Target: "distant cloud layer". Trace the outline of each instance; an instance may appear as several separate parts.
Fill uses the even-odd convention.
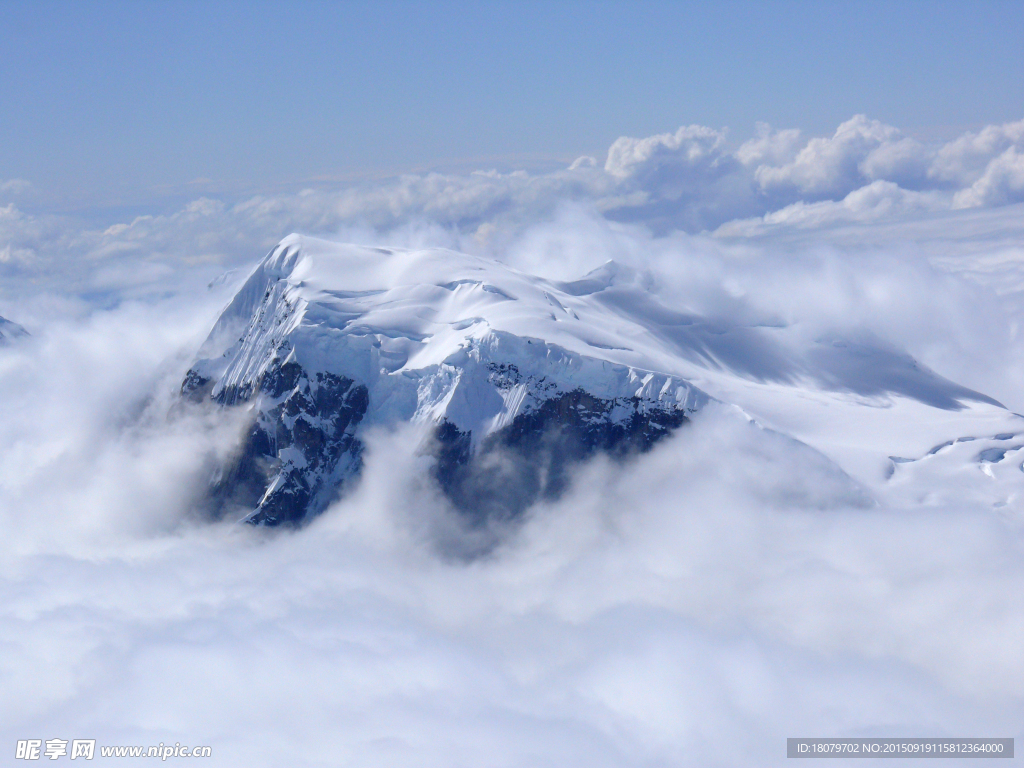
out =
[[[0,274],[30,274],[38,280],[58,268],[63,276],[87,263],[80,275],[82,291],[104,290],[119,279],[118,259],[154,261],[148,280],[156,279],[165,260],[206,260],[228,265],[246,261],[291,230],[330,235],[341,230],[392,231],[401,228],[442,228],[455,237],[475,237],[478,243],[500,242],[529,224],[552,218],[566,203],[592,209],[610,220],[643,224],[656,232],[722,230],[723,234],[747,234],[765,227],[823,225],[828,223],[878,221],[952,210],[995,207],[1024,201],[1024,120],[969,132],[950,142],[929,144],[907,136],[896,128],[858,114],[838,127],[831,137],[807,137],[798,129],[776,130],[762,123],[752,138],[732,148],[724,131],[696,125],[645,138],[620,137],[612,145],[603,164],[584,156],[564,169],[546,173],[481,171],[465,174],[425,173],[334,189],[311,189],[295,193],[256,196],[231,204],[208,198],[197,199],[172,214],[142,216],[98,230],[56,217],[26,213],[14,199],[30,186],[23,180],[0,181]]]

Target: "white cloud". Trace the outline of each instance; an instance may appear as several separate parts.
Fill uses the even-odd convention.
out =
[[[725,142],[725,133],[704,126],[692,125],[681,127],[673,134],[661,134],[640,139],[620,137],[609,148],[604,168],[606,172],[620,179],[641,177],[656,172],[661,173],[669,169],[685,175],[704,176],[724,158],[724,153],[720,151]]]
[[[790,162],[777,165],[761,164],[754,170],[754,177],[761,190],[768,194],[786,194],[814,199],[842,197],[871,180],[885,179],[894,181],[915,180],[924,175],[926,157],[924,147],[912,139],[903,136],[897,129],[860,114],[838,126],[832,138],[812,138],[804,145]]]
[[[939,192],[919,192],[907,190],[890,181],[874,181],[849,193],[840,201],[797,202],[756,219],[731,221],[716,229],[717,234],[727,236],[754,234],[764,230],[764,225],[806,228],[814,228],[837,223],[868,222],[883,219],[901,219],[950,208],[949,195]]]
[[[1000,155],[989,162],[983,174],[969,188],[958,191],[954,197],[953,207],[964,208],[999,205],[1024,200],[1024,148],[1020,149],[1011,146]]]
[[[789,129],[773,131],[767,123],[757,123],[755,137],[743,143],[735,153],[737,159],[746,166],[757,167],[763,165],[782,166],[793,161],[802,144],[802,135],[800,129]]]
[[[987,126],[977,133],[969,132],[939,148],[929,171],[929,176],[939,181],[949,183],[961,189],[973,183],[982,176],[991,161],[1012,147],[1024,150],[1024,119],[1018,122]]]

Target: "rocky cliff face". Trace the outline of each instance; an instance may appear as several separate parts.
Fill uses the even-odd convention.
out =
[[[310,373],[294,362],[281,363],[278,357],[252,388],[223,390],[213,399],[225,406],[250,405],[255,419],[247,432],[236,458],[216,475],[211,495],[220,508],[227,504],[253,510],[245,519],[257,524],[297,523],[323,509],[332,499],[345,480],[358,472],[361,459],[361,445],[354,433],[367,408],[368,394],[366,387],[346,378],[323,372]],[[182,385],[182,394],[195,401],[203,398],[213,382],[190,371]]]
[[[686,409],[652,405],[638,397],[603,399],[580,387],[567,392],[559,391],[514,417],[508,425],[487,435],[474,450],[472,433],[461,431],[449,422],[443,421],[436,431],[435,476],[448,498],[475,523],[483,523],[517,516],[539,498],[555,499],[568,487],[570,467],[600,451],[620,459],[634,452],[643,452],[687,420]],[[495,377],[499,382],[509,373],[515,373],[514,365],[502,365],[503,371]]]
[[[556,497],[566,486],[571,466],[601,451],[617,457],[644,451],[681,424],[708,399],[688,382],[643,365],[645,357],[629,347],[629,324],[588,299],[615,282],[607,273],[568,285],[544,281],[482,259],[443,250],[403,251],[344,246],[290,235],[263,260],[222,315],[182,384],[183,397],[247,410],[252,421],[235,457],[215,475],[209,498],[221,514],[240,510],[242,519],[262,525],[299,524],[324,510],[360,472],[364,428],[410,421],[428,424],[433,437],[422,449],[434,457],[434,478],[452,503],[473,524],[517,517],[537,499]]]

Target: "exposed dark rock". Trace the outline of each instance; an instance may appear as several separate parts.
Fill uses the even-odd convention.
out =
[[[297,363],[274,363],[254,388],[224,388],[213,400],[224,406],[243,405],[258,396],[273,403],[272,407],[259,409],[236,455],[214,480],[210,496],[214,514],[221,515],[240,509],[251,513],[246,518],[247,522],[266,525],[295,525],[320,512],[337,496],[345,476],[357,473],[361,460],[362,445],[354,433],[368,406],[367,388],[347,378],[321,372],[311,379]],[[182,395],[195,402],[211,396],[212,383],[190,370],[182,386]]]
[[[193,370],[189,370],[185,376],[181,388],[181,395],[189,401],[197,403],[201,402],[209,396],[214,384],[213,380],[202,376]]]
[[[434,476],[442,491],[472,527],[514,520],[539,499],[555,499],[568,488],[572,468],[600,451],[618,459],[649,450],[657,441],[687,421],[684,410],[657,406],[637,398],[601,399],[580,388],[560,393],[552,382],[524,378],[513,363],[491,364],[489,380],[501,391],[526,382],[541,402],[514,417],[505,427],[484,437],[474,449],[473,436],[445,420],[437,426],[431,451],[435,459]],[[214,514],[241,513],[249,523],[265,525],[297,525],[322,511],[339,494],[346,479],[359,474],[363,447],[355,432],[369,405],[367,388],[350,379],[324,372],[311,377],[296,362],[274,363],[253,388],[224,388],[211,399],[222,406],[240,406],[262,397],[237,453],[214,480],[210,496]],[[212,382],[190,370],[182,385],[182,396],[194,402],[211,398]]]
[[[461,431],[447,421],[437,426],[433,454],[436,460],[434,475],[445,494],[474,526],[515,519],[539,499],[555,499],[567,489],[572,468],[600,451],[618,459],[648,451],[657,441],[688,420],[682,410],[643,410],[640,398],[609,400],[598,398],[580,388],[548,398],[535,409],[518,415],[505,427],[485,437],[474,453],[471,433]],[[514,366],[501,366],[499,372],[516,382],[518,374]],[[631,416],[614,419],[611,411],[632,408]]]

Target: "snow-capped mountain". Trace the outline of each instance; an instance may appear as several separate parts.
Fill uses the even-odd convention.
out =
[[[341,245],[294,235],[284,239],[258,266],[220,318],[181,387],[193,401],[209,397],[223,405],[247,404],[255,419],[238,461],[218,478],[217,495],[251,510],[247,520],[264,524],[297,523],[322,510],[360,469],[361,432],[370,426],[410,421],[433,424],[437,482],[457,506],[482,518],[515,515],[539,496],[559,493],[569,464],[599,449],[618,454],[647,448],[708,401],[705,394],[680,377],[664,372],[631,347],[630,334],[640,332],[593,303],[589,296],[613,284],[614,268],[577,283],[555,284],[483,259],[442,249],[414,251]],[[505,463],[486,460],[500,454],[517,456],[510,473]]]
[[[776,318],[708,318],[667,307],[650,289],[650,277],[612,262],[571,283],[545,280],[483,258],[441,249],[411,250],[361,247],[290,235],[263,259],[220,317],[181,386],[188,399],[246,408],[254,419],[236,458],[216,474],[213,496],[220,508],[240,510],[244,519],[259,524],[297,524],[322,511],[360,471],[365,429],[411,422],[427,426],[432,437],[422,449],[434,457],[434,479],[456,507],[479,522],[516,516],[539,498],[556,496],[565,486],[571,465],[599,451],[621,456],[645,451],[713,399],[738,406],[755,424],[786,433],[820,451],[870,492],[899,479],[898,456],[929,457],[928,450],[967,436],[1024,434],[1024,421],[988,397],[948,381],[882,341],[869,336],[816,338],[809,344]],[[993,452],[975,462],[991,471]]]
[[[20,325],[4,318],[0,316],[0,345],[7,344],[16,339],[23,337],[28,336],[28,332]]]

